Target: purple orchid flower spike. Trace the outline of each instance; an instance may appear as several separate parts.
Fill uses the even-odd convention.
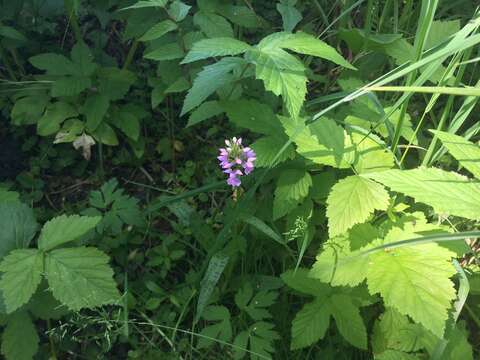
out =
[[[227,184],[228,184],[235,188],[240,186],[241,182],[240,178],[241,176],[250,174],[254,168],[254,163],[256,159],[256,153],[249,147],[244,147],[242,144],[242,139],[234,137],[231,139],[225,140],[226,148],[219,148],[220,155],[217,158],[224,173],[228,174]]]

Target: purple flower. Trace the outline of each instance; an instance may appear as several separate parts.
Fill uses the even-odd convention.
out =
[[[249,174],[253,171],[256,158],[255,152],[249,147],[243,147],[241,138],[234,137],[229,140],[225,140],[226,148],[219,148],[220,153],[217,158],[219,161],[221,167],[228,176],[227,183],[233,187],[237,187],[241,185],[240,177]]]

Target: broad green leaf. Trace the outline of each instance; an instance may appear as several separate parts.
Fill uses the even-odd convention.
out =
[[[99,216],[95,217],[72,215],[70,216],[62,215],[49,221],[43,226],[38,242],[39,249],[46,251],[50,250],[58,246],[77,239],[85,234],[89,231],[95,228],[101,219]]]
[[[87,45],[83,42],[78,42],[73,46],[71,53],[71,57],[74,64],[76,70],[75,74],[86,77],[90,77],[94,72],[98,66],[93,60],[94,60],[93,56],[90,50]]]
[[[296,271],[292,270],[288,270],[281,275],[282,280],[291,288],[297,291],[308,295],[315,296],[324,296],[328,295],[331,291],[330,287],[327,285],[314,278],[309,276],[310,270],[303,268],[298,268]]]
[[[415,355],[396,350],[386,350],[386,351],[381,353],[381,354],[376,355],[375,358],[377,360],[418,360],[419,358]]]
[[[352,142],[355,144],[355,160],[353,165],[356,171],[361,174],[371,172],[376,172],[390,169],[395,165],[393,153],[385,148],[387,147],[379,141],[375,141],[372,135],[367,136],[363,134],[355,132],[351,133]]]
[[[27,312],[25,310],[14,314],[9,317],[7,325],[2,335],[2,340],[1,351],[7,360],[32,360],[37,352],[39,345],[39,337],[36,328]]]
[[[292,32],[295,27],[302,19],[302,14],[294,7],[297,1],[298,0],[281,0],[276,7],[277,11],[281,14],[283,23],[283,29],[287,32]]]
[[[24,42],[28,41],[26,37],[20,32],[14,28],[9,26],[1,25],[0,26],[0,37],[3,37],[19,41]]]
[[[318,164],[327,165],[338,168],[350,168],[350,162],[354,162],[354,147],[349,141],[343,128],[330,119],[326,118],[321,118],[312,125],[306,126],[303,118],[293,119],[279,116],[286,133],[293,141],[297,148],[297,152],[304,157]]]
[[[272,354],[275,353],[274,341],[280,339],[279,335],[274,329],[274,324],[261,321],[253,324],[249,329],[249,343],[250,351],[258,355],[251,358],[255,359],[260,356],[264,359],[271,358]]]
[[[90,77],[76,76],[71,77],[63,77],[55,81],[54,82],[51,89],[51,93],[52,97],[70,97],[75,96],[79,94],[90,87],[91,87],[92,83]]]
[[[11,115],[12,121],[14,125],[26,125],[35,124],[41,117],[49,101],[49,96],[43,93],[39,93],[34,96],[29,96],[23,97],[17,100],[14,105],[11,111]]]
[[[331,188],[332,190],[327,200],[327,216],[329,220],[329,234],[331,238],[342,234],[356,224],[365,222],[372,213],[376,210],[386,210],[389,202],[389,193],[379,184],[357,175],[353,175],[341,180]]]
[[[230,320],[230,314],[227,308],[223,306],[212,306],[207,307],[203,313],[202,318],[210,322],[215,321],[217,322],[209,325],[202,329],[201,333],[199,334],[206,337],[200,337],[197,346],[198,349],[206,348],[214,344],[214,341],[207,338],[218,339],[222,341],[227,342],[231,341],[232,335],[232,328]]]
[[[459,31],[461,27],[461,23],[459,19],[455,20],[451,20],[447,21],[443,20],[437,20],[432,22],[430,30],[427,37],[425,45],[425,49],[429,49],[434,47],[440,44],[445,41],[451,36]]]
[[[88,129],[94,132],[103,120],[107,112],[110,105],[109,99],[107,96],[100,94],[94,94],[89,96],[86,100],[82,111],[85,116],[87,120],[86,124]]]
[[[10,191],[6,189],[0,188],[0,206],[1,208],[1,203],[8,202],[20,202],[19,198],[20,194],[19,193],[14,191]],[[0,256],[1,259],[1,254]],[[0,241],[1,243],[1,239]],[[1,249],[0,252],[1,253]]]
[[[206,39],[196,42],[181,63],[184,64],[211,57],[242,54],[250,48],[250,45],[244,42],[228,37],[220,37],[218,38]]]
[[[292,336],[291,349],[294,350],[309,346],[313,344],[325,336],[330,324],[330,303],[327,298],[318,298],[312,302],[305,305],[296,315],[292,322]]]
[[[0,260],[11,251],[15,249],[24,248],[28,247],[36,232],[38,227],[33,210],[27,206],[23,204],[15,202],[9,202],[7,203],[0,203]]]
[[[142,41],[150,41],[155,40],[172,31],[176,30],[178,27],[176,23],[168,19],[167,19],[155,25],[144,34],[139,40]]]
[[[247,6],[241,5],[229,4],[225,3],[223,4],[218,4],[216,11],[223,16],[233,23],[247,28],[254,28],[261,27],[265,26],[266,22],[263,18],[251,8]]]
[[[469,141],[460,136],[442,131],[432,131],[442,142],[442,143],[456,160],[464,167],[473,174],[476,178],[480,180],[480,146]]]
[[[278,47],[270,47],[266,48],[255,48],[246,52],[246,60],[255,65],[255,70],[256,78],[262,80],[266,90],[270,91],[277,95],[281,95],[291,116],[295,118],[299,115],[307,91],[306,86],[307,79],[305,75],[305,67],[297,58]]]
[[[57,75],[59,76],[75,74],[76,73],[75,66],[69,59],[62,55],[53,53],[46,53],[38,55],[29,58],[29,62],[38,69],[42,70],[47,71],[49,75]]]
[[[348,237],[337,237],[327,241],[323,247],[322,251],[316,256],[316,261],[312,267],[310,274],[313,277],[325,283],[329,283],[333,286],[349,286],[353,287],[358,285],[363,282],[366,276],[368,257],[359,256],[353,257],[358,254],[351,251],[351,245]]]
[[[122,99],[127,93],[131,86],[135,82],[136,78],[134,73],[125,69],[121,69],[114,67],[102,67],[97,71],[99,84],[98,93],[108,97],[111,101],[116,100]]]
[[[276,135],[272,136],[266,136],[259,139],[249,146],[255,151],[257,158],[255,162],[255,167],[272,167],[289,159],[293,159],[295,156],[295,151],[294,146],[290,144],[280,156],[279,158],[274,161],[275,158],[284,145],[289,139],[284,135]]]
[[[60,130],[60,126],[63,121],[69,118],[77,116],[78,112],[69,104],[65,102],[56,102],[48,106],[43,116],[39,120],[37,124],[37,133],[42,136],[46,136],[54,134]]]
[[[367,348],[367,331],[358,307],[353,304],[351,297],[346,295],[336,294],[331,297],[331,311],[337,327],[341,335],[350,343],[358,348],[366,350]]]
[[[210,38],[229,37],[233,38],[234,36],[233,30],[230,24],[224,17],[217,15],[213,13],[200,10],[201,11],[196,12],[193,18],[194,24],[201,29],[206,36]]]
[[[144,55],[144,58],[152,60],[162,61],[166,60],[170,60],[179,59],[184,57],[184,52],[178,43],[170,43],[168,44],[162,45],[158,47]]]
[[[23,305],[27,303],[35,292],[41,280],[43,271],[43,253],[35,249],[18,249],[12,251],[4,258],[0,264],[0,271],[4,273],[0,281],[0,290],[2,291],[7,313],[12,313]]]
[[[467,178],[456,173],[434,168],[419,168],[411,170],[390,170],[377,173],[371,173],[363,175],[381,183],[390,188],[394,191],[403,193],[414,198],[417,202],[421,202],[432,206],[437,213],[442,214],[446,214],[463,217],[471,219],[476,219],[480,218],[480,184],[471,181]]]
[[[116,134],[113,128],[108,124],[104,122],[102,122],[97,128],[93,134],[92,132],[92,136],[94,136],[96,140],[102,143],[111,146],[115,146],[119,144],[118,139]]]
[[[391,349],[408,352],[417,351],[423,347],[422,338],[427,331],[421,325],[412,323],[406,316],[401,314],[394,308],[389,307],[380,318],[378,325],[378,330],[379,334],[374,334],[382,337],[385,344],[386,348]]]
[[[45,272],[49,285],[54,297],[73,311],[77,311],[83,308],[90,308],[108,304],[113,304],[117,302],[119,298],[119,294],[113,276],[113,272],[111,268],[108,264],[109,260],[108,256],[96,248],[90,247],[79,247],[73,248],[57,249],[47,253],[45,259]]]
[[[434,243],[430,243],[407,247],[399,248],[386,251],[380,251],[370,255],[367,276],[368,288],[371,294],[380,293],[386,306],[393,307],[402,314],[410,316],[414,321],[418,322],[439,337],[443,336],[449,308],[456,295],[454,285],[450,278],[457,272],[450,261],[456,254]]]
[[[168,0],[141,0],[143,1],[139,1],[132,5],[121,9],[120,10],[134,9],[145,8],[156,7],[163,8],[167,4]]]
[[[203,121],[213,117],[219,115],[225,111],[218,101],[207,101],[202,104],[190,114],[188,122],[186,128],[197,124]]]
[[[134,114],[130,112],[123,110],[116,112],[116,117],[113,123],[116,127],[122,131],[125,135],[134,141],[137,141],[140,135],[140,123],[138,117]]]
[[[174,0],[168,10],[169,15],[174,21],[179,22],[183,20],[188,14],[188,13],[191,8],[191,6],[186,4],[179,0]]]
[[[35,317],[44,320],[53,319],[57,320],[69,313],[68,309],[57,300],[53,296],[53,295],[49,289],[46,281],[43,281],[40,286],[35,293],[28,303],[27,308]]]
[[[270,35],[264,38],[258,45],[260,49],[265,50],[269,48],[278,48],[287,49],[299,53],[319,57],[333,62],[348,69],[356,70],[357,69],[350,64],[331,46],[309,34],[302,32],[291,33],[283,32],[279,32]]]
[[[294,207],[307,196],[312,185],[312,180],[310,175],[305,169],[287,169],[281,173],[277,183],[273,207],[273,216],[275,220],[285,215],[290,209]],[[285,206],[286,204],[290,204],[290,206]]]
[[[181,115],[183,115],[199,105],[212,94],[221,87],[233,81],[234,77],[231,73],[233,70],[238,68],[243,64],[243,60],[239,58],[224,58],[216,63],[211,65],[205,66],[195,79],[192,87],[188,93],[185,99],[182,110]]]
[[[227,101],[221,103],[221,104],[227,114],[229,120],[238,126],[260,134],[271,135],[283,135],[283,131],[280,123],[270,107],[255,100],[239,99],[241,100]]]

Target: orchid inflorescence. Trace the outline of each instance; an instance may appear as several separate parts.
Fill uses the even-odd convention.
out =
[[[244,147],[242,144],[242,139],[234,137],[230,140],[225,140],[226,148],[220,148],[220,156],[217,157],[220,162],[220,165],[225,173],[229,175],[227,183],[233,187],[239,187],[241,184],[240,176],[247,175],[253,171],[256,158],[256,153],[249,147]]]

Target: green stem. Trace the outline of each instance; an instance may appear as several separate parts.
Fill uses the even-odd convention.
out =
[[[57,358],[55,346],[53,339],[50,333],[51,327],[51,320],[49,319],[47,319],[47,327],[49,331],[49,340],[51,352],[51,358],[54,360],[58,359]]]

